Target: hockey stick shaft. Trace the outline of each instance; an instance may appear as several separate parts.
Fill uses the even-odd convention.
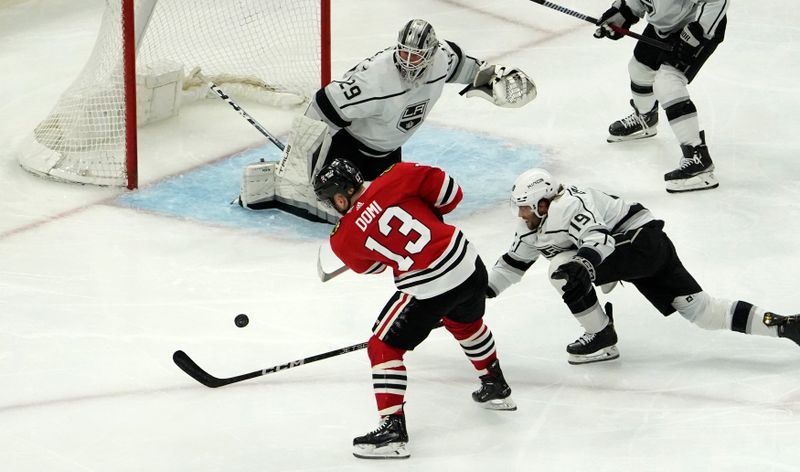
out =
[[[203,369],[187,355],[184,351],[180,350],[176,351],[173,355],[173,360],[176,365],[187,374],[194,379],[205,386],[211,388],[215,388],[251,379],[333,357],[367,348],[367,342],[360,343],[308,357],[296,360],[240,375],[228,378],[219,378],[210,374]]]
[[[270,141],[282,151],[285,149],[285,145],[273,135],[226,94],[212,81],[209,84],[209,88],[227,103]]]
[[[634,38],[657,48],[667,51],[672,51],[673,47],[669,44],[653,38],[645,37],[637,33],[631,31],[627,29],[612,25],[608,26],[618,33]],[[560,12],[580,19],[598,26],[599,20],[595,18],[578,12],[551,2],[546,0],[531,0],[533,2]]]

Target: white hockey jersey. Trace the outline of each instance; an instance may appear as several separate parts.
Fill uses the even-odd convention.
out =
[[[626,5],[640,18],[646,17],[646,22],[651,23],[660,37],[664,38],[682,29],[686,24],[697,21],[702,27],[706,38],[713,37],[720,22],[725,15],[731,0],[625,0]]]
[[[496,295],[520,280],[526,271],[540,255],[549,259],[561,252],[583,248],[589,248],[595,251],[603,260],[613,252],[616,244],[614,235],[638,228],[654,219],[650,211],[638,203],[626,201],[620,198],[589,188],[580,188],[573,186],[567,188],[551,201],[548,213],[537,230],[529,230],[524,221],[520,221],[520,226],[509,251],[498,260],[489,273],[489,285]]]
[[[348,132],[376,156],[383,156],[402,146],[420,126],[440,96],[445,83],[471,84],[479,69],[481,61],[465,55],[457,45],[448,41],[441,41],[430,64],[421,76],[412,83],[402,79],[394,61],[394,47],[384,50],[361,62],[345,74],[342,80],[333,81],[318,92],[306,111],[306,116],[326,122],[333,132],[346,127]]]

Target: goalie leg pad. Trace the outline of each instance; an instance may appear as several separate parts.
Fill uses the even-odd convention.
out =
[[[335,223],[339,217],[334,210],[325,206],[317,201],[311,183],[313,177],[323,165],[331,143],[331,137],[326,123],[300,115],[294,120],[287,145],[276,169],[275,190],[275,199],[283,206],[291,207],[299,210],[295,214],[316,221],[320,220]]]
[[[314,176],[323,165],[331,143],[331,137],[328,126],[324,122],[299,115],[294,119],[286,147],[278,164],[277,175],[283,177],[289,174],[293,177],[303,175],[308,183],[312,182]]]
[[[248,165],[244,168],[240,190],[239,204],[244,207],[252,209],[260,209],[269,208],[273,206],[275,198],[275,162],[260,162]]]

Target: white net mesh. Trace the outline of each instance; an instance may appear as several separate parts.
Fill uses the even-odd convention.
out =
[[[298,103],[308,99],[320,85],[320,0],[157,0],[140,40],[136,61],[137,75],[144,76],[156,65],[166,61],[180,65],[185,76],[182,80],[183,92],[178,102],[206,96],[208,80],[215,80],[232,97],[246,96],[275,104]],[[122,62],[122,41],[121,0],[107,0],[107,7],[93,52],[80,75],[60,99],[49,116],[40,123],[20,151],[20,164],[32,172],[59,180],[105,185],[126,185],[125,114]],[[137,27],[142,27],[141,15],[147,20],[151,0],[135,0]],[[136,94],[143,96],[141,80]]]

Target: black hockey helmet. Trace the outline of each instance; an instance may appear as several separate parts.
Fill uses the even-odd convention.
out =
[[[324,202],[330,201],[335,194],[339,193],[348,197],[352,196],[362,185],[364,181],[361,173],[353,163],[345,159],[337,158],[323,167],[314,178],[313,185],[317,200]]]

